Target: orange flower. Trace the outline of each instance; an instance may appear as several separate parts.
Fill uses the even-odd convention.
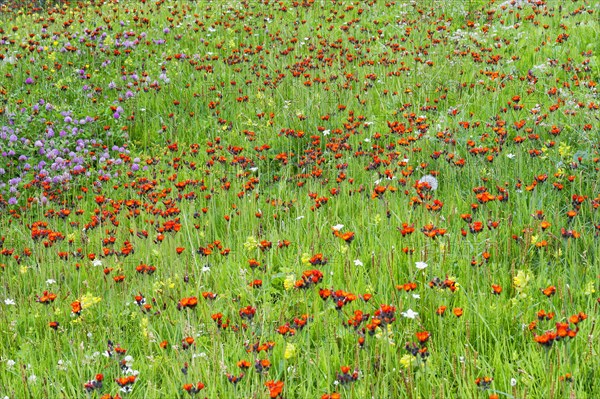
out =
[[[182,339],[182,347],[184,350],[189,348],[190,346],[194,345],[195,341],[193,337],[189,336]]]
[[[500,285],[492,284],[492,293],[496,295],[499,295],[502,291],[502,287]]]
[[[453,312],[456,317],[461,317],[463,314],[463,309],[461,308],[455,308],[454,307]]]
[[[71,303],[72,313],[76,315],[78,315],[80,314],[82,310],[82,306],[80,301],[75,301]]]
[[[186,297],[188,298],[183,298],[179,301],[177,307],[179,311],[183,308],[193,308],[197,305],[198,301],[196,297]]]
[[[275,381],[271,380],[266,382],[265,385],[269,390],[269,397],[273,399],[280,397],[282,393],[284,384],[282,381]]]
[[[53,302],[54,302],[57,297],[57,295],[53,293],[46,291],[44,291],[41,297],[37,297],[36,301],[43,304],[49,304]]]
[[[569,327],[569,323],[556,323],[556,333],[560,338],[564,338],[567,336],[568,336],[570,330]]]
[[[550,286],[542,290],[543,294],[549,298],[555,294],[556,292],[556,287],[554,286]]]
[[[430,333],[426,331],[421,331],[423,332],[418,332],[416,333],[416,337],[420,344],[425,344],[429,339],[431,335]]]
[[[448,307],[441,305],[443,306],[438,307],[436,311],[436,314],[440,316],[442,316],[444,315],[447,308]]]
[[[250,363],[246,360],[240,360],[237,364],[237,366],[243,370],[245,370],[249,368],[250,367]]]

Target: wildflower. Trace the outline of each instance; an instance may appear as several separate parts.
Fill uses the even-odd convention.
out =
[[[336,232],[338,232],[345,226],[342,224],[338,224],[333,226],[332,225],[332,230]]]
[[[238,376],[237,376],[227,373],[226,375],[229,382],[235,385],[244,377],[244,373],[242,373]]]
[[[14,305],[12,306],[16,305],[16,303],[13,299],[7,298],[4,301],[5,305],[9,306]]]
[[[255,369],[257,373],[264,373],[268,372],[271,366],[271,362],[267,359],[257,359],[255,363]]]
[[[204,383],[200,382],[199,382],[195,384],[184,384],[182,388],[183,390],[187,392],[192,396],[196,395],[200,391],[205,388],[205,387]]]
[[[415,319],[418,315],[418,313],[413,311],[412,309],[409,309],[405,312],[401,312],[401,315],[406,318],[413,319]]]
[[[434,176],[430,175],[425,175],[417,182],[419,186],[423,186],[428,189],[434,191],[438,188],[438,181]]]
[[[245,249],[248,251],[250,251],[254,249],[259,248],[260,244],[258,240],[253,236],[249,236],[244,244],[243,244]]]
[[[284,353],[284,358],[287,359],[285,360],[290,359],[296,356],[296,348],[293,344],[288,342],[286,345]]]
[[[36,296],[36,302],[44,304],[49,304],[53,302],[57,297],[57,295],[53,293],[46,291],[45,290],[40,298],[40,296]]]
[[[282,394],[284,383],[281,381],[275,381],[271,380],[266,382],[265,385],[268,388],[269,392],[269,396],[271,399],[280,398]]]
[[[550,286],[542,290],[542,293],[549,298],[555,294],[556,292],[556,287],[554,286]]]
[[[177,305],[177,309],[180,310],[184,308],[188,308],[193,309],[197,305],[198,301],[196,297],[186,297],[188,298],[183,298],[179,301]]]
[[[238,360],[237,366],[243,370],[247,370],[250,366],[250,362],[249,362],[246,360],[240,360],[239,362]]]
[[[415,334],[417,339],[421,345],[423,345],[428,341],[431,336],[431,334],[427,331],[421,331],[423,332],[418,332]]]
[[[354,261],[354,265],[357,266],[362,266],[364,265],[362,261],[358,259],[355,259]]]
[[[522,270],[517,271],[517,275],[513,277],[513,284],[515,287],[516,291],[521,291],[525,289],[532,276],[531,275],[531,274]]]
[[[423,270],[428,267],[427,263],[421,261],[417,261],[415,265],[418,270]]]
[[[288,290],[294,287],[296,280],[295,276],[292,274],[288,275],[287,275],[283,283],[285,290]]]
[[[358,369],[354,369],[351,373],[351,370],[349,366],[342,366],[341,369],[341,373],[337,373],[336,380],[339,383],[343,385],[356,381],[358,378]]]
[[[187,350],[187,349],[195,344],[195,341],[193,337],[189,336],[183,339],[182,340],[182,349]]]
[[[480,377],[475,380],[476,385],[480,388],[480,389],[485,390],[489,389],[491,384],[493,380],[491,377],[485,376],[484,377]]]
[[[404,368],[408,368],[412,365],[414,364],[417,359],[416,357],[410,354],[404,354],[400,359],[400,363]]]

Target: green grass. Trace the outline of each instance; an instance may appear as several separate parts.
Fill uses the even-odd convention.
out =
[[[266,381],[284,381],[281,398],[366,398],[592,398],[599,397],[596,325],[599,302],[599,191],[598,6],[592,1],[522,5],[489,1],[449,2],[314,2],[96,2],[35,8],[35,4],[5,5],[0,14],[0,97],[0,149],[2,174],[0,282],[0,398],[41,398],[188,397],[183,384],[206,384],[196,397],[269,398]],[[575,336],[544,345],[535,341],[564,321]],[[45,184],[34,168],[41,160],[52,177],[67,171],[66,182]],[[386,327],[376,328],[376,311],[394,305],[396,318]],[[283,337],[277,328],[308,314],[307,326]],[[298,289],[305,270],[320,270],[323,280]],[[318,294],[326,288],[356,299],[339,304]],[[53,148],[70,150],[60,155],[72,164],[64,169],[46,153]],[[137,374],[131,393],[120,392],[117,378]],[[425,175],[435,175],[440,185],[434,191],[417,184]],[[339,384],[343,366],[358,372],[356,381]],[[103,385],[87,393],[84,384],[102,373]],[[357,330],[347,324],[358,310],[367,315]],[[248,352],[249,344],[275,343],[269,351]],[[197,307],[178,310],[178,303],[197,296]],[[257,373],[254,362],[268,358],[270,370]],[[88,175],[70,173],[79,156]],[[413,360],[409,350],[413,344],[429,356]],[[157,267],[152,275],[137,273],[139,264]],[[44,290],[57,295],[53,303],[40,303]],[[239,311],[250,305],[257,313],[244,320]],[[328,259],[324,265],[308,262],[317,253]],[[418,344],[417,332],[430,332],[428,341]],[[72,313],[75,300],[84,303],[79,315]],[[409,282],[417,283],[414,292],[400,289]],[[549,321],[537,316],[541,310],[554,315]],[[237,367],[241,359],[251,363],[247,371]],[[340,235],[351,232],[355,238],[346,243]],[[226,329],[212,319],[219,312]],[[215,300],[204,299],[203,293],[217,293]],[[195,339],[190,348],[183,349],[187,337]],[[245,375],[236,385],[227,377]],[[47,231],[35,238],[34,226]],[[142,296],[149,309],[135,303]],[[503,288],[494,296],[492,284]]]

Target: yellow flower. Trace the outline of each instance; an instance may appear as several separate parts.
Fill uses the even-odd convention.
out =
[[[405,354],[400,360],[400,364],[405,368],[409,368],[416,360],[416,357],[413,356],[409,354]]]
[[[252,236],[249,236],[244,244],[243,244],[245,249],[248,251],[254,250],[254,249],[258,248],[259,244],[259,243],[256,237]]]
[[[295,281],[295,276],[292,274],[288,275],[287,275],[284,281],[284,286],[285,290],[289,290],[294,287]]]
[[[295,357],[296,353],[296,348],[293,344],[288,342],[286,345],[285,349],[284,356],[285,359],[289,359]]]
[[[303,253],[301,258],[301,262],[306,265],[310,263],[311,255],[307,253]]]
[[[27,266],[21,266],[20,271],[21,274],[25,274],[27,272],[28,268]]]
[[[89,308],[98,303],[101,302],[102,298],[93,296],[93,294],[87,293],[86,294],[82,296],[79,300],[81,303],[82,309],[86,309]]]
[[[148,336],[148,319],[149,318],[145,317],[140,320],[140,328],[142,332],[142,335],[147,338]]]
[[[589,281],[586,285],[584,290],[584,294],[587,295],[591,295],[595,293],[596,291],[594,287],[594,281]]]
[[[527,273],[522,270],[519,270],[516,276],[513,277],[513,283],[517,291],[521,291],[527,287],[528,283],[532,277],[530,273],[528,271]]]
[[[561,142],[560,142],[558,151],[560,156],[570,158],[572,155],[571,147],[568,145],[563,141]]]

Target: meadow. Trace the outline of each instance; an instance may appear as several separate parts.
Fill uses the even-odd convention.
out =
[[[0,398],[262,398],[281,399],[488,398],[600,398],[600,343],[596,326],[600,304],[600,98],[600,3],[592,0],[351,1],[325,0],[18,2],[0,4]]]

